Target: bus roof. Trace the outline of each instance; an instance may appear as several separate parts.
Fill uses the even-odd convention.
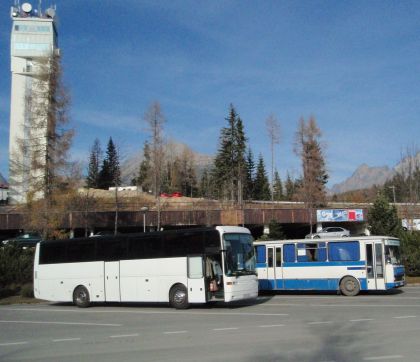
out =
[[[303,239],[293,239],[271,240],[258,240],[254,241],[254,244],[276,244],[297,243],[295,242],[302,243],[308,243],[331,242],[341,242],[360,241],[379,240],[377,239],[386,240],[399,240],[398,238],[391,236],[382,236],[373,235],[369,236],[351,236],[347,237],[329,238],[315,238],[311,239],[307,238]]]
[[[143,233],[144,232],[130,233],[120,233],[116,235],[110,235],[96,236],[95,239],[99,239],[104,240],[104,239],[123,238],[138,237],[140,236],[145,237],[171,234],[191,232],[202,232],[216,230],[223,234],[224,233],[245,233],[250,234],[250,232],[247,228],[234,226],[218,226],[214,227],[199,227],[189,228],[173,229],[158,231],[149,232]],[[83,238],[65,239],[46,240],[40,241],[44,244],[47,243],[56,243],[68,241],[78,239],[78,240],[87,239],[92,240],[92,237],[81,237]]]

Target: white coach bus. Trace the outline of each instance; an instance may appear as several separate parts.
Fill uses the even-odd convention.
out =
[[[360,291],[383,290],[405,286],[405,270],[400,258],[400,242],[397,238],[382,236],[365,237],[332,239],[314,239],[270,241],[258,241],[254,242],[256,253],[256,265],[260,290],[302,290],[339,291],[343,294],[349,296],[357,295]]]
[[[42,241],[36,247],[34,267],[34,293],[37,298],[59,302],[73,302],[79,307],[88,307],[91,302],[169,302],[171,306],[180,309],[186,308],[192,303],[205,303],[211,301],[221,301],[230,302],[239,300],[256,298],[258,294],[258,282],[255,269],[255,259],[252,236],[247,228],[228,226],[218,226],[214,228],[183,229],[178,230],[88,238]]]

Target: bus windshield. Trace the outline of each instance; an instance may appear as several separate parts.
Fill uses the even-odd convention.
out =
[[[400,251],[400,247],[396,245],[385,245],[385,259],[388,264],[397,265],[402,265]]]
[[[253,237],[249,234],[233,233],[224,234],[223,238],[225,250],[225,270],[226,276],[235,276],[255,274],[255,256],[253,246]]]

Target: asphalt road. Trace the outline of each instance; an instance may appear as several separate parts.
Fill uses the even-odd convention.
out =
[[[183,311],[174,310],[164,305],[125,304],[121,305],[101,305],[82,310],[67,304],[48,304],[0,306],[0,361],[317,361],[420,361],[420,287],[406,287],[397,292],[389,293],[366,294],[355,297],[346,297],[333,294],[278,294],[261,296],[256,303],[228,306],[220,304],[196,307]]]

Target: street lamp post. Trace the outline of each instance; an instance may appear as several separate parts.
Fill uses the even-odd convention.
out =
[[[396,197],[395,190],[395,186],[393,185],[394,186],[389,186],[389,188],[393,190],[393,200],[395,206],[396,203]]]
[[[140,209],[143,214],[143,231],[145,234],[146,230],[146,214],[149,209],[149,208],[145,206]]]

